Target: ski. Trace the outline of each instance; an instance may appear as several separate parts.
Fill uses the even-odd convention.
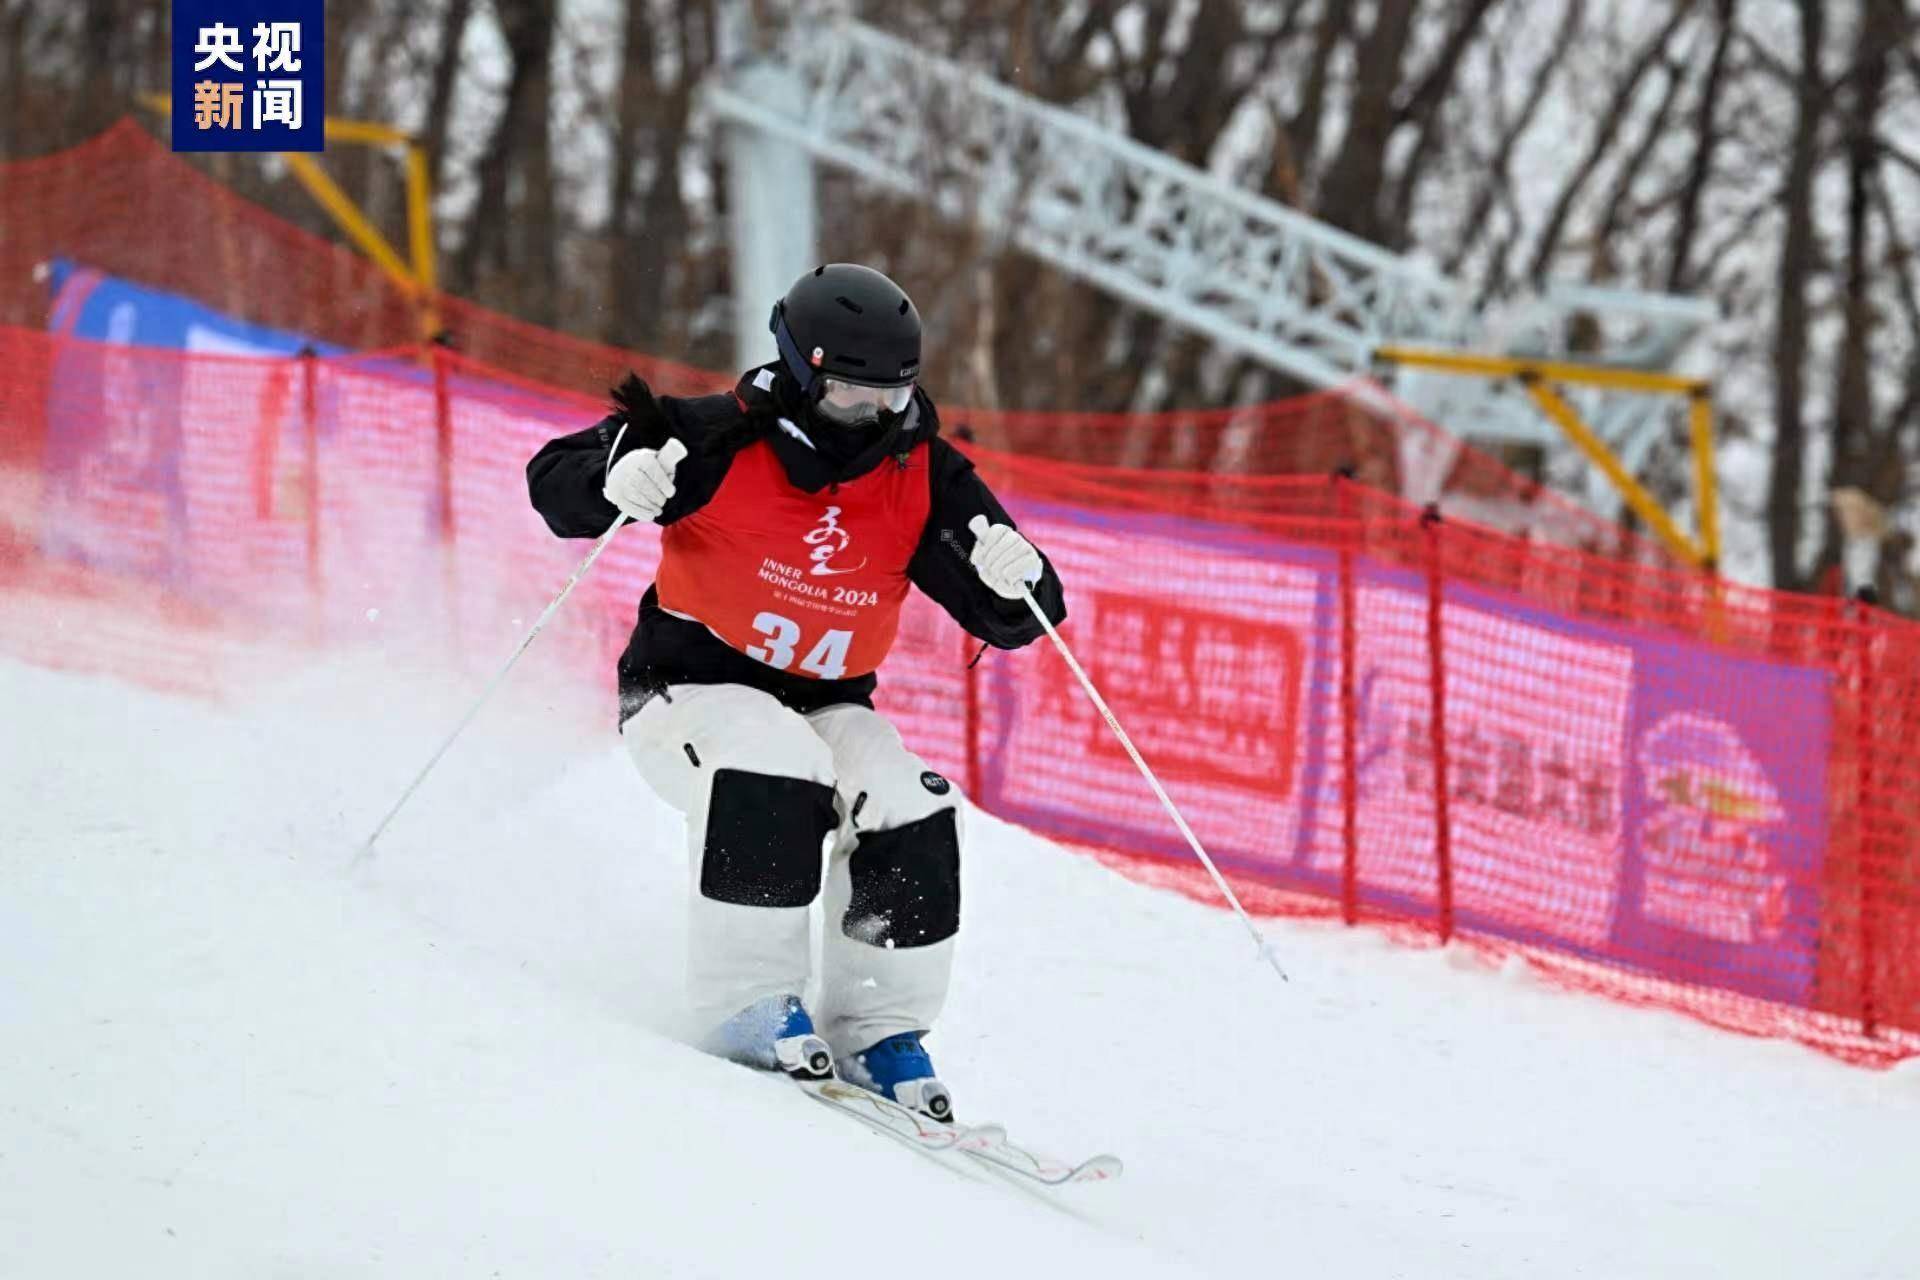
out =
[[[932,1154],[953,1150],[972,1131],[962,1126],[943,1124],[870,1091],[833,1078],[811,1079],[795,1076],[793,1081],[808,1096],[916,1149]]]
[[[1096,1155],[1074,1164],[1042,1155],[1012,1141],[1003,1126],[991,1123],[974,1126],[938,1122],[871,1091],[834,1079],[814,1080],[795,1078],[795,1084],[811,1097],[905,1144],[932,1156],[954,1151],[977,1163],[1023,1180],[1050,1187],[1075,1183],[1113,1180],[1124,1168],[1120,1158],[1109,1154]]]
[[[1106,1181],[1118,1178],[1124,1168],[1119,1156],[1099,1154],[1073,1164],[1042,1155],[1011,1141],[1003,1127],[994,1123],[970,1128],[956,1143],[956,1148],[969,1157],[1009,1174],[1047,1186],[1058,1186],[1072,1183]]]

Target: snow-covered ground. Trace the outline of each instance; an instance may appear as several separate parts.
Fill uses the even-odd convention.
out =
[[[465,684],[341,661],[217,708],[108,681],[0,663],[0,1277],[66,1277],[1286,1275],[1308,1277],[1909,1277],[1920,1273],[1920,1077],[1849,1070],[1806,1050],[1529,985],[1462,962],[1321,924],[1272,924],[1294,981],[1280,985],[1227,915],[1139,885],[989,817],[973,822],[965,872],[968,927],[951,1009],[931,1044],[965,1117],[1002,1119],[1035,1144],[1074,1154],[1110,1147],[1129,1162],[1123,1180],[1040,1197],[946,1171],[762,1078],[684,1048],[675,1016],[683,865],[676,819],[645,792],[608,736],[579,741],[575,716],[526,693],[487,714],[395,827],[369,870],[349,872],[353,847],[454,713]]]

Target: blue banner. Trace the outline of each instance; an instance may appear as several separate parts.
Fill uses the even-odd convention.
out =
[[[95,341],[179,349],[204,354],[265,356],[294,355],[309,347],[324,356],[343,350],[296,333],[253,324],[171,292],[151,288],[58,258],[50,265],[51,305],[49,329],[57,333]]]

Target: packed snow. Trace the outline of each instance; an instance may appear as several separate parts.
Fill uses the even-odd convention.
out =
[[[935,1164],[756,1074],[688,1049],[676,1009],[685,869],[679,823],[635,778],[604,717],[527,679],[478,721],[360,869],[354,848],[457,713],[471,683],[423,665],[361,659],[313,667],[217,705],[93,677],[0,663],[0,1181],[0,1277],[18,1277],[1287,1275],[1313,1277],[1913,1276],[1920,1268],[1920,1078],[1846,1068],[1811,1051],[1536,986],[1461,958],[1319,923],[1266,924],[1294,980],[1281,984],[1226,913],[1139,885],[1086,858],[982,815],[968,828],[963,949],[949,1011],[929,1044],[965,1119],[997,1119],[1043,1150],[1123,1155],[1124,1178],[1043,1195]]]

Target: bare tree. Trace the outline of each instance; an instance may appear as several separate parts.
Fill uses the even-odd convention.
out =
[[[1722,136],[1719,116],[1728,54],[1736,28],[1738,0],[1716,0],[1716,34],[1705,79],[1694,113],[1694,147],[1680,193],[1678,220],[1671,249],[1665,285],[1669,292],[1682,293],[1691,287],[1694,277],[1689,268],[1698,231],[1703,197],[1714,176],[1715,155]]]
[[[1311,175],[1317,167],[1323,111],[1329,100],[1328,89],[1334,57],[1349,34],[1353,6],[1334,0],[1323,0],[1320,16],[1315,26],[1298,108],[1285,131],[1299,172]]]
[[[663,13],[651,0],[627,0],[610,181],[611,297],[605,334],[610,342],[646,347],[671,332],[680,337],[671,288],[672,277],[684,269],[690,220],[681,184],[680,164],[691,144],[688,134],[694,95],[713,58],[714,5],[711,0],[668,5]]]
[[[1563,182],[1537,239],[1525,277],[1536,284],[1542,281],[1557,250],[1579,197],[1605,161],[1630,113],[1631,108],[1648,73],[1661,62],[1670,42],[1693,8],[1697,0],[1674,0],[1669,17],[1653,36],[1647,39],[1614,89],[1600,116],[1600,123],[1581,160]]]
[[[1842,312],[1844,335],[1835,372],[1832,486],[1858,488],[1888,507],[1901,498],[1904,482],[1895,433],[1876,419],[1873,368],[1877,322],[1870,290],[1878,264],[1870,260],[1870,215],[1880,156],[1877,128],[1892,59],[1906,25],[1899,0],[1864,0],[1850,73],[1850,107],[1843,120],[1848,189]],[[1838,522],[1829,518],[1814,571],[1815,577],[1839,562],[1841,549]]]
[[[464,38],[473,14],[473,0],[446,0],[436,32],[435,50],[421,138],[428,155],[434,189],[439,191],[445,180],[450,126],[457,74]]]
[[[1490,214],[1497,199],[1510,191],[1512,157],[1522,137],[1530,130],[1541,106],[1548,100],[1547,86],[1554,80],[1579,35],[1585,10],[1584,0],[1570,0],[1545,56],[1540,62],[1521,97],[1521,110],[1500,132],[1494,151],[1482,166],[1455,248],[1445,260],[1447,271],[1458,271],[1471,251],[1488,230]]]
[[[0,155],[15,153],[22,145],[21,133],[27,117],[30,13],[26,0],[9,0],[0,10]]]
[[[1391,211],[1385,219],[1390,241],[1395,247],[1406,247],[1412,202],[1428,163],[1441,142],[1443,113],[1466,53],[1481,36],[1486,19],[1498,0],[1464,0],[1446,35],[1439,52],[1429,69],[1417,80],[1396,114],[1398,123],[1415,128],[1416,140],[1395,180]]]
[[[1914,0],[1797,1],[1785,38],[1775,33],[1779,7],[1724,0],[1595,5],[1585,0],[1289,0],[1138,5],[1122,0],[860,0],[866,18],[1052,103],[1095,113],[1149,145],[1389,246],[1429,253],[1491,303],[1555,275],[1715,296],[1729,320],[1715,336],[1729,421],[1772,427],[1772,464],[1761,496],[1770,562],[1780,584],[1803,586],[1835,560],[1833,529],[1808,529],[1807,497],[1833,483],[1858,484],[1899,509],[1920,461],[1920,228],[1914,213],[1920,151],[1909,139],[1920,103]],[[454,232],[449,287],[529,318],[662,355],[716,365],[730,358],[723,154],[694,115],[696,88],[713,67],[718,0],[622,0],[609,61],[585,56],[593,15],[558,0],[334,0],[328,7],[328,111],[417,116],[440,189],[472,197]],[[1133,410],[1285,394],[1291,383],[1038,261],[967,221],[944,222],[922,202],[880,192],[827,163],[821,172],[823,242],[833,254],[870,257],[914,284],[940,340],[928,373],[948,394],[1034,408]],[[168,79],[166,0],[0,0],[0,158],[56,150],[96,131]],[[270,166],[229,156],[191,161],[302,226],[338,235],[305,194]],[[353,149],[335,149],[324,162],[350,194],[391,225],[399,196],[391,167]],[[556,154],[556,113],[582,103],[589,146]],[[505,72],[459,60],[469,32],[499,36]],[[773,30],[791,13],[787,0],[753,0],[758,30]],[[246,312],[247,288],[238,280],[211,302]],[[1570,117],[1589,122],[1574,138],[1544,137]],[[1126,456],[1148,462],[1177,458],[1142,444]]]
[[[97,68],[104,81],[99,92],[78,94],[73,97],[74,125],[82,133],[96,132],[117,114],[116,91],[123,82],[124,66],[118,55],[126,15],[122,0],[85,0],[80,9],[80,54],[88,66]]]
[[[1775,425],[1768,493],[1768,532],[1774,582],[1783,588],[1801,585],[1798,561],[1807,440],[1804,384],[1808,345],[1808,287],[1818,251],[1814,226],[1812,181],[1826,88],[1820,57],[1826,33],[1824,0],[1802,0],[1799,6],[1801,63],[1795,80],[1796,99],[1795,124],[1786,178],[1781,191],[1786,227],[1780,255],[1780,277],[1773,349]]]
[[[1395,99],[1402,80],[1401,66],[1412,31],[1418,0],[1381,0],[1372,25],[1357,42],[1354,86],[1347,103],[1347,124],[1337,151],[1318,187],[1317,210],[1321,217],[1364,238],[1377,241],[1384,239],[1380,198],[1384,186],[1387,144],[1396,124]]]
[[[481,290],[483,269],[490,265],[508,272],[517,267],[528,286],[519,309],[539,323],[552,323],[556,318],[558,263],[550,131],[551,67],[557,0],[494,0],[512,66],[504,104],[478,165],[479,193],[451,274],[456,290],[471,293]]]

